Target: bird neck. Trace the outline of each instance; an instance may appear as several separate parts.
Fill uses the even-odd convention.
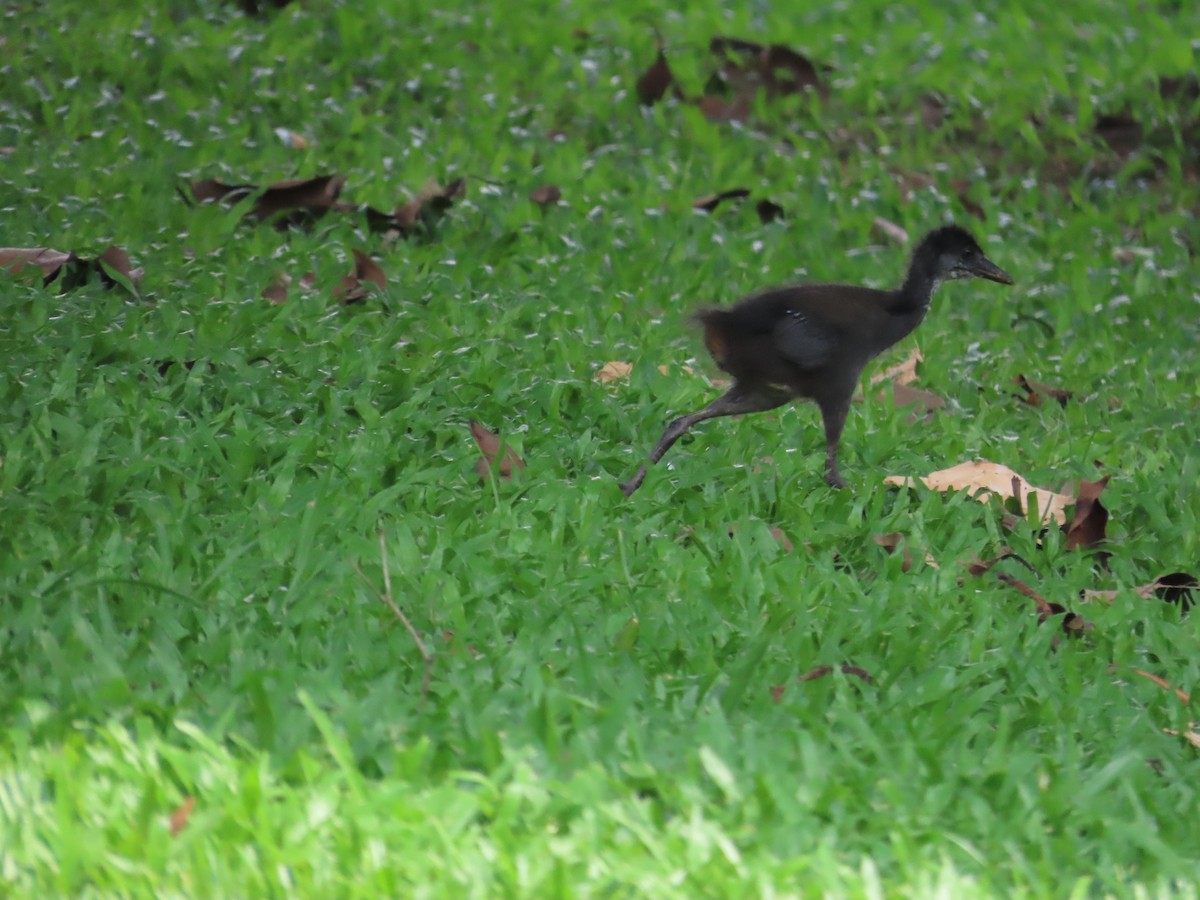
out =
[[[937,273],[935,260],[927,260],[919,251],[913,259],[904,282],[900,289],[893,294],[892,301],[889,305],[889,312],[901,316],[912,316],[923,317],[930,305],[933,294],[941,282]]]

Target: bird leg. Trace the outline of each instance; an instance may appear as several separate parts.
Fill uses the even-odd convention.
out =
[[[759,389],[747,388],[735,384],[731,389],[701,410],[675,419],[669,424],[645,463],[632,478],[620,485],[626,496],[630,496],[642,485],[649,466],[657,463],[672,445],[695,424],[708,419],[770,410],[778,407],[792,399],[790,394],[768,388]]]
[[[826,436],[826,455],[824,479],[829,486],[838,489],[847,487],[838,470],[838,460],[840,440],[850,405],[850,393],[845,396],[819,402]]]

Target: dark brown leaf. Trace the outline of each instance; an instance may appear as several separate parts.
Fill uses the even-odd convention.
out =
[[[923,125],[927,130],[933,131],[941,127],[945,120],[945,105],[939,97],[933,94],[926,94],[920,100],[920,118]]]
[[[811,89],[824,93],[825,89],[815,65],[805,56],[781,44],[764,45],[757,42],[725,36],[714,36],[710,41],[710,51],[723,60],[723,73],[726,80],[743,88],[751,84],[763,84],[769,97],[792,94]]]
[[[833,666],[826,665],[817,667],[799,676],[797,680],[802,683],[819,679],[831,674],[834,670]],[[874,684],[874,679],[867,671],[859,667],[848,664],[842,664],[838,668],[843,674],[856,676],[868,684]]]
[[[501,446],[500,437],[472,419],[469,423],[470,431],[482,454],[482,458],[476,461],[476,472],[485,480],[493,470],[498,472],[500,477],[506,479],[511,478],[515,468],[524,468],[526,464],[511,447],[505,445],[503,456],[497,461]]]
[[[270,302],[275,305],[283,304],[287,300],[288,288],[293,280],[291,276],[285,273],[279,273],[266,288],[262,291],[261,296]]]
[[[807,57],[782,45],[774,44],[769,47],[763,64],[769,96],[796,93],[811,89],[821,91],[823,87],[817,69]]]
[[[673,74],[666,59],[661,36],[656,33],[656,59],[637,81],[635,87],[640,105],[651,106],[662,100],[668,91],[674,86],[675,96],[680,97],[681,93],[675,82]]]
[[[418,193],[391,213],[386,213],[369,206],[360,207],[366,217],[368,230],[392,237],[410,237],[420,234],[430,235],[437,223],[457,199],[465,195],[465,179],[459,178],[444,186],[433,180],[428,181]]]
[[[129,254],[124,249],[114,245],[109,247],[97,258],[96,262],[102,279],[109,288],[121,284],[122,280],[137,293],[144,272],[143,268],[133,268]]]
[[[963,208],[967,213],[981,221],[987,221],[986,212],[982,206],[970,198],[969,193],[971,182],[964,178],[959,178],[951,181],[950,185]]]
[[[760,220],[763,224],[767,224],[784,215],[784,211],[783,207],[768,199],[762,199],[756,205],[755,210]]]
[[[1043,396],[1055,400],[1064,408],[1073,395],[1073,391],[1057,388],[1028,379],[1019,373],[1013,381],[1026,393],[1014,395],[1023,402],[1033,406],[1041,406]]]
[[[1184,614],[1188,613],[1193,606],[1195,601],[1194,593],[1200,590],[1200,582],[1193,576],[1184,572],[1176,572],[1161,576],[1150,584],[1138,589],[1138,593],[1142,596],[1148,598],[1152,596],[1162,600],[1179,606]]]
[[[536,187],[530,192],[529,197],[531,201],[544,209],[555,205],[561,200],[562,194],[561,190],[557,185],[549,184],[544,184]]]
[[[1088,549],[1096,547],[1105,540],[1108,512],[1099,499],[1109,479],[1108,475],[1098,481],[1081,481],[1072,520],[1066,530],[1066,546],[1068,550],[1083,548]]]
[[[699,198],[693,202],[693,208],[707,212],[713,212],[724,200],[735,199],[742,199],[749,196],[750,190],[743,188],[736,188]]]
[[[740,122],[746,121],[750,114],[754,92],[742,90],[731,100],[727,100],[719,96],[711,95],[703,97],[696,101],[698,107],[709,122],[720,123],[735,121]]]
[[[1094,128],[1096,134],[1119,156],[1127,156],[1134,152],[1141,145],[1143,138],[1143,129],[1140,123],[1127,112],[1122,112],[1115,115],[1102,115],[1097,118]]]
[[[335,206],[339,194],[346,180],[344,176],[327,175],[306,179],[291,179],[278,182],[261,189],[254,185],[226,185],[218,179],[203,179],[190,182],[191,197],[198,203],[218,201],[233,204],[257,193],[257,198],[246,218],[256,220],[278,217],[276,224],[281,228],[318,218]]]
[[[334,296],[346,305],[360,301],[372,292],[369,284],[381,289],[386,288],[387,281],[386,276],[380,266],[367,253],[353,248],[354,268],[334,290]]]

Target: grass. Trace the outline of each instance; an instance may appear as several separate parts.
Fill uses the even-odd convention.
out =
[[[257,19],[217,2],[109,5],[62,1],[7,9],[0,49],[1,244],[97,253],[116,242],[146,271],[138,297],[95,280],[70,292],[1,273],[0,381],[0,895],[15,897],[990,897],[1195,896],[1196,748],[1179,736],[1200,714],[1132,669],[1190,691],[1200,676],[1195,620],[1132,591],[1165,572],[1198,569],[1197,231],[1196,101],[1159,95],[1156,79],[1194,74],[1198,14],[1184,4],[925,3],[918,16],[879,2],[783,9],[705,4],[655,20],[685,93],[700,93],[712,34],[782,41],[833,67],[828,96],[759,101],[748,125],[713,124],[684,102],[638,107],[632,85],[654,58],[654,36],[640,6],[303,4]],[[1018,285],[947,285],[920,331],[920,386],[947,398],[949,411],[920,427],[870,393],[849,420],[842,463],[851,491],[825,489],[816,411],[806,407],[699,426],[627,502],[618,491],[670,416],[708,402],[712,371],[685,319],[692,308],[797,277],[889,284],[901,277],[905,251],[872,232],[877,215],[916,233],[950,218],[969,223]],[[391,210],[425,182],[467,176],[467,192],[428,238],[386,242],[355,214],[329,215],[304,232],[241,224],[242,208],[185,205],[175,189],[190,177],[257,183],[338,172],[352,201]],[[1007,530],[995,505],[881,483],[978,457],[1002,462],[1047,488],[1108,474],[1109,568],[1026,522]],[[1095,624],[1078,640],[1036,623],[1029,601],[991,576],[965,580],[961,559],[994,557],[1007,544],[1035,567],[1012,573]],[[470,419],[499,432],[529,463],[513,481],[479,482]],[[388,287],[351,307],[331,299],[356,247],[374,254]],[[748,204],[694,214],[693,199],[736,186],[781,204],[787,217],[764,226]],[[1099,117],[1124,111],[1143,125],[1141,145],[1120,158],[1092,133]],[[1024,406],[1011,397],[1018,373],[1075,391],[1068,405]],[[433,654],[427,694],[420,649],[384,602],[385,568],[393,596]],[[871,539],[896,530],[915,552],[910,571]],[[526,195],[544,182],[562,186],[564,204],[542,211]],[[633,363],[630,379],[605,386],[592,377],[610,359]],[[941,95],[946,124],[920,127],[921,98]],[[297,279],[282,305],[260,297],[281,272]],[[1078,604],[1081,589],[1118,589],[1112,605]],[[933,179],[906,199],[899,172]],[[307,136],[306,149],[284,146],[276,127]]]

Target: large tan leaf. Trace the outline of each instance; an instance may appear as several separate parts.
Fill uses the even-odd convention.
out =
[[[1017,473],[1004,465],[984,460],[964,462],[950,468],[934,472],[919,479],[927,488],[944,492],[964,490],[981,502],[987,502],[991,493],[1003,499],[1016,498],[1023,512],[1028,510],[1030,501],[1035,503],[1042,523],[1051,520],[1060,525],[1066,522],[1066,508],[1075,503],[1075,499],[1063,494],[1033,486]],[[900,486],[914,486],[916,482],[913,478],[893,475],[885,478],[885,483]]]

